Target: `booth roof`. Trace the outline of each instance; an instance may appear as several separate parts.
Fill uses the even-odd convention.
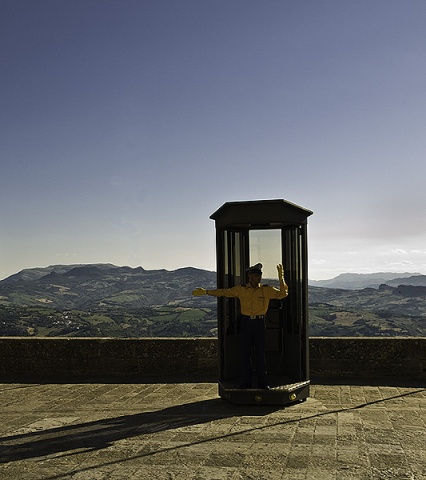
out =
[[[252,227],[277,228],[282,226],[306,223],[307,219],[313,212],[288,201],[281,199],[273,200],[261,200],[234,202],[226,202],[209,217],[215,221],[217,226],[241,226]]]

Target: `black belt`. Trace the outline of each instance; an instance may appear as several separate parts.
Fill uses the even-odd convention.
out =
[[[253,316],[247,315],[243,315],[243,316],[248,318],[252,320],[259,319],[265,319],[265,315],[251,315]]]

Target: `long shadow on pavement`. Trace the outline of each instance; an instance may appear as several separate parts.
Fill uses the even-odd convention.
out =
[[[61,453],[86,450],[98,450],[106,448],[118,440],[192,425],[196,425],[220,419],[248,414],[252,416],[261,416],[269,414],[281,407],[266,406],[244,407],[229,404],[218,398],[175,406],[156,411],[128,415],[71,425],[57,427],[41,431],[28,432],[0,438],[0,463],[15,461]]]

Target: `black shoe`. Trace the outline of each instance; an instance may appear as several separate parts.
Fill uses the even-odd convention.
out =
[[[248,389],[252,388],[252,385],[249,383],[244,383],[242,384],[237,388],[242,389]]]

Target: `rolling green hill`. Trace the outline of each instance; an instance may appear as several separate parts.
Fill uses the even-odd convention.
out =
[[[333,289],[310,286],[309,291],[309,305],[310,335],[315,336],[426,336],[426,292],[424,287],[410,287],[406,286],[392,287],[382,284],[378,289],[368,288],[357,290]]]
[[[0,281],[0,335],[149,337],[154,336],[178,337],[193,336],[217,336],[216,299],[212,297],[192,297],[191,291],[198,286],[214,288],[216,284],[216,273],[189,267],[172,271],[125,267],[119,267],[109,264],[91,264],[87,265],[56,265],[44,268],[27,269]],[[328,288],[310,285],[309,290],[309,310],[310,332],[311,336],[426,336],[426,282],[418,276],[397,279],[398,286],[393,286],[398,275],[394,273],[394,278],[389,277],[388,284],[383,283],[376,288],[359,288],[361,277],[341,277],[345,282],[356,280],[358,289]],[[363,282],[373,279],[363,278]]]

